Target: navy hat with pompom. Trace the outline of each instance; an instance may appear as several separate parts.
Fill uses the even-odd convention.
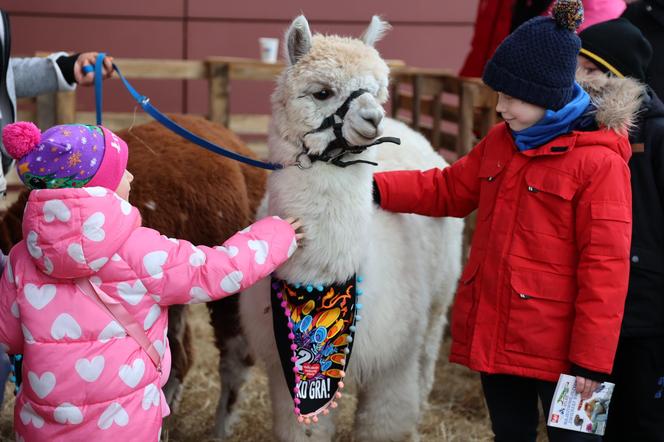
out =
[[[486,65],[482,80],[493,89],[532,104],[553,110],[558,110],[566,105],[573,97],[577,56],[581,46],[581,42],[575,31],[583,20],[583,8],[581,0],[557,0],[550,16],[533,18],[520,26],[502,42]]]

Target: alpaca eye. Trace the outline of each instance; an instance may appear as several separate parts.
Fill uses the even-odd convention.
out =
[[[313,92],[313,97],[318,100],[323,101],[328,99],[334,96],[334,92],[329,89],[324,89],[318,92],[314,93]]]

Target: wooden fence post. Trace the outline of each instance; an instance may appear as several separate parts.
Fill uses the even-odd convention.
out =
[[[210,120],[221,124],[228,128],[230,119],[229,86],[229,66],[227,62],[207,61],[208,65],[209,97]]]
[[[76,119],[76,91],[68,91],[66,92],[57,92],[55,95],[55,116],[56,124],[69,124],[77,122]]]
[[[48,129],[56,124],[56,103],[55,94],[47,94],[38,96],[35,100],[36,104],[36,121],[37,125],[42,131]]]

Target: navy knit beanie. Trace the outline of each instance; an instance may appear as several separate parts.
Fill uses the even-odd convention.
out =
[[[578,54],[581,46],[581,42],[575,31],[583,20],[583,8],[581,0],[558,0],[554,5],[551,16],[534,18],[521,25],[501,43],[485,67],[483,81],[493,89],[532,104],[556,111],[565,106],[573,97]]]

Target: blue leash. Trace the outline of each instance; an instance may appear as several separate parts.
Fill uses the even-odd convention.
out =
[[[138,93],[125,78],[117,66],[113,63],[113,67],[129,92],[142,108],[147,113],[164,126],[184,138],[212,152],[226,157],[252,166],[269,170],[277,170],[285,168],[280,164],[270,163],[264,162],[247,157],[219,146],[211,142],[200,137],[179,125],[161,112],[151,104],[149,98]],[[102,125],[102,101],[103,97],[102,80],[103,72],[102,74],[103,61],[105,57],[105,53],[99,53],[97,57],[94,69],[95,74],[95,89],[96,115],[97,125]],[[83,73],[86,74],[93,71],[92,66],[84,66]]]

